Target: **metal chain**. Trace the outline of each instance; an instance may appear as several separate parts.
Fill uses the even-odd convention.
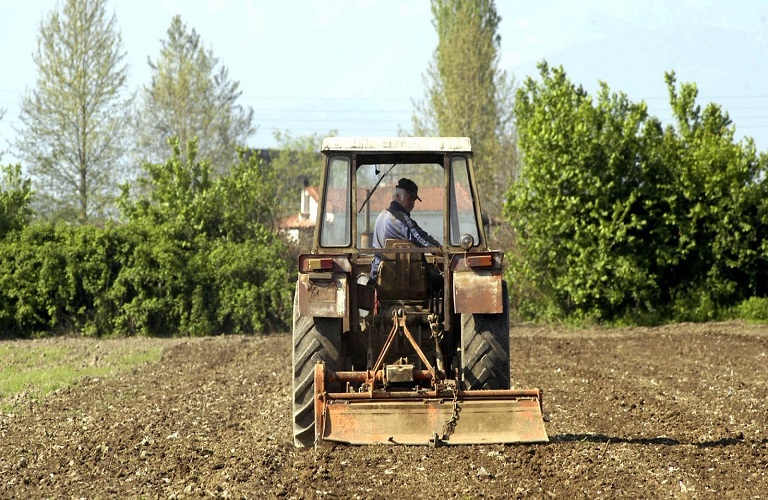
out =
[[[445,423],[442,430],[442,439],[445,440],[454,432],[459,416],[460,408],[458,402],[458,391],[455,387],[451,385],[450,388],[453,394],[452,403],[453,401],[452,415]]]

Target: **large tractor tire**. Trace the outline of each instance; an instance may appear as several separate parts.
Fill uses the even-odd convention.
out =
[[[470,390],[481,389],[510,389],[510,340],[507,284],[503,281],[502,288],[504,310],[501,314],[461,314],[461,333],[462,371],[465,388]]]
[[[293,418],[294,444],[298,447],[310,447],[314,445],[315,438],[314,391],[314,373],[316,364],[321,361],[325,362],[326,368],[335,371],[339,370],[342,322],[341,318],[327,318],[305,317],[300,316],[298,312],[298,295],[294,301],[293,334]]]

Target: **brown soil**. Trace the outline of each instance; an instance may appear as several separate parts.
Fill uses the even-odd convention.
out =
[[[729,323],[657,327],[653,328],[572,330],[516,326],[512,330],[513,381],[518,388],[544,388],[550,444],[449,447],[335,446],[318,450],[293,448],[291,425],[290,336],[222,337],[193,340],[151,340],[168,346],[161,361],[112,378],[83,380],[74,387],[50,395],[42,402],[25,402],[17,412],[0,419],[0,498],[167,497],[406,498],[473,497],[611,497],[756,498],[768,496],[768,328]]]

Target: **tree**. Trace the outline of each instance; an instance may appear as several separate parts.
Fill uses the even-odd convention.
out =
[[[416,108],[412,121],[414,135],[467,136],[472,142],[485,212],[495,217],[499,216],[504,193],[513,176],[515,165],[515,133],[513,125],[513,80],[498,68],[501,39],[497,31],[501,18],[496,12],[494,0],[432,0],[433,25],[438,33],[438,45],[424,79],[427,86],[423,100],[415,103]]]
[[[123,153],[128,104],[120,99],[126,85],[127,67],[123,62],[122,39],[115,26],[115,17],[108,18],[105,9],[106,0],[67,0],[61,11],[53,10],[40,25],[37,51],[32,55],[39,74],[36,88],[23,97],[20,118],[23,125],[16,145],[22,159],[28,163],[30,172],[55,211],[63,211],[83,223],[94,217],[104,216],[110,209],[120,175],[119,163]]]
[[[253,110],[236,104],[242,93],[239,89],[239,82],[230,81],[227,68],[220,66],[211,49],[205,49],[199,36],[193,28],[190,32],[177,14],[173,19],[167,33],[168,38],[160,43],[162,47],[157,61],[148,60],[152,73],[151,83],[142,90],[142,101],[136,122],[137,150],[141,160],[158,164],[165,158],[170,138],[177,137],[184,148],[190,140],[197,138],[199,157],[210,161],[216,173],[225,173],[235,159],[237,146],[244,146],[248,138],[254,134]]]
[[[518,91],[516,102],[517,125],[523,162],[519,176],[508,192],[505,213],[516,233],[515,257],[509,260],[509,277],[516,308],[524,316],[550,319],[572,317],[605,320],[705,320],[720,317],[726,310],[751,296],[765,297],[768,278],[768,256],[764,242],[767,209],[766,157],[757,157],[752,140],[735,145],[730,118],[715,103],[702,108],[695,103],[697,92],[694,83],[675,88],[674,73],[666,76],[676,126],[663,127],[658,119],[648,115],[646,103],[631,103],[623,93],[613,94],[603,82],[595,99],[568,80],[564,70],[540,63],[540,82],[529,78]]]
[[[675,194],[664,206],[664,222],[675,229],[676,251],[673,256],[675,282],[670,283],[680,299],[676,313],[684,319],[708,319],[721,308],[753,296],[765,297],[768,290],[766,273],[768,264],[764,235],[767,229],[768,167],[765,155],[758,157],[753,139],[746,139],[740,143],[734,142],[734,128],[729,116],[718,104],[710,103],[703,107],[696,104],[698,93],[696,84],[686,83],[677,86],[674,72],[665,75],[672,111],[678,130],[669,129],[670,142],[675,144]]]
[[[115,284],[115,300],[124,305],[121,323],[126,328],[144,332],[175,331],[195,334],[242,331],[251,332],[285,327],[296,270],[284,243],[269,226],[273,221],[275,178],[258,156],[243,154],[228,173],[212,179],[210,166],[206,160],[197,161],[196,141],[191,141],[183,160],[177,139],[172,139],[173,156],[162,164],[144,164],[146,176],[139,179],[139,188],[144,192],[136,198],[130,197],[129,186],[125,184],[121,204],[128,230],[139,236],[131,238],[136,244]]]
[[[21,229],[26,224],[30,217],[31,213],[29,205],[32,192],[30,184],[30,180],[22,177],[20,165],[0,167],[1,178],[0,179],[0,239],[10,232]]]

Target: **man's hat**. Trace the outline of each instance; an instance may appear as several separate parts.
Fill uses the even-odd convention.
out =
[[[420,201],[422,201],[418,194],[418,187],[415,182],[407,178],[401,178],[398,182],[396,186],[398,188],[402,188],[407,192],[413,197]]]

